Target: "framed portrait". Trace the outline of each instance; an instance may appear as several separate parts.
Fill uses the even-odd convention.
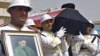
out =
[[[40,40],[40,36],[39,33],[30,32],[26,31],[2,31],[2,34],[1,32],[3,39],[3,43],[6,55],[7,56],[43,56],[41,44]]]

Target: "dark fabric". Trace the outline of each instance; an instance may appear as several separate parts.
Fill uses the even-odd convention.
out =
[[[70,8],[75,9],[75,4],[71,3],[68,3],[64,4],[60,7],[63,8]]]
[[[2,51],[1,42],[0,45],[0,56],[2,56]]]
[[[79,33],[79,31],[85,30],[81,28],[85,27],[82,25],[85,24],[89,24],[89,21],[81,15],[78,11],[74,9],[67,8],[60,13],[60,14],[55,17],[55,19],[54,23],[52,27],[52,31],[55,32],[59,30],[62,26],[66,28],[66,33],[75,34],[73,35],[78,35]]]
[[[94,36],[93,40],[90,42],[93,43],[94,42],[97,36]]]
[[[68,49],[69,56],[73,56],[72,51],[71,44]]]
[[[0,39],[0,56],[6,55],[5,54],[5,53],[3,45]]]

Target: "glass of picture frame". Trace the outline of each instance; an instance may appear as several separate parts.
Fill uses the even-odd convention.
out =
[[[40,40],[40,36],[39,33],[30,32],[26,31],[13,31],[5,30],[4,32],[3,30],[1,34],[3,38],[3,43],[6,55],[7,56],[43,56],[41,44]]]

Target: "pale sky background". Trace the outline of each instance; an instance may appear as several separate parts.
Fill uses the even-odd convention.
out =
[[[100,21],[100,0],[31,0],[31,4],[33,8],[33,11],[38,11],[44,9],[44,10],[48,8],[60,8],[62,4],[67,3],[74,3],[76,5],[76,9],[79,10],[80,13],[86,18],[90,20],[96,21]],[[32,11],[31,14],[33,14]]]

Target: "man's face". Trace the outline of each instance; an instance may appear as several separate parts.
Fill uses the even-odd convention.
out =
[[[24,48],[26,45],[27,44],[25,40],[23,40],[19,42],[20,46]]]
[[[45,23],[44,21],[42,25],[44,30],[50,31],[52,28],[53,20],[46,20]]]
[[[10,11],[11,17],[12,22],[13,21],[15,25],[22,26],[23,26],[23,25],[25,22],[27,18],[28,14],[29,11],[27,7],[19,6],[15,6],[17,7],[13,7]]]
[[[86,30],[87,34],[90,34],[92,30],[92,27],[90,26],[88,26]]]

